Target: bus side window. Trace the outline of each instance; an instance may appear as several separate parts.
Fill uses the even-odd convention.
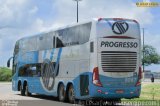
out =
[[[19,51],[19,42],[16,42],[15,48],[14,51],[14,55],[18,55],[17,54]]]
[[[56,48],[64,47],[64,43],[63,45],[62,40],[60,40],[57,36],[56,38]]]
[[[14,65],[16,64],[12,64],[13,66],[12,73],[12,77],[16,72],[17,63],[16,65]],[[14,61],[14,60],[13,59],[13,61]]]
[[[90,42],[90,52],[93,53],[94,51],[94,43],[92,42]]]
[[[41,77],[41,64],[36,64],[36,73],[38,77]]]
[[[53,48],[53,39],[51,35],[50,34],[50,33],[45,34],[47,35],[44,34],[39,37],[37,43],[37,47],[38,45],[37,49],[40,50],[44,50]]]
[[[53,36],[53,48],[55,48],[55,36]]]
[[[17,76],[28,76],[28,75],[27,71],[29,66],[27,65],[20,67],[18,73],[20,74]]]

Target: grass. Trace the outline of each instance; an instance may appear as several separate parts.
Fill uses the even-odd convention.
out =
[[[123,102],[125,103],[132,102],[133,104],[140,103],[144,105],[143,106],[160,106],[160,83],[152,83],[148,82],[150,83],[146,82],[148,83],[142,83],[142,85],[141,94],[139,98],[131,99],[122,99],[122,103]],[[145,105],[143,104],[147,104],[145,103],[150,103],[150,105]]]
[[[160,100],[160,83],[152,83],[148,82],[146,83],[142,83],[142,87],[140,97],[138,98],[132,99],[128,99],[131,100]],[[122,99],[125,100],[127,99]]]
[[[142,89],[141,94],[139,99],[144,100],[160,100],[160,83],[150,83],[146,84],[142,84]]]
[[[12,72],[11,69],[4,67],[0,67],[0,81],[7,81],[5,82],[11,81]]]

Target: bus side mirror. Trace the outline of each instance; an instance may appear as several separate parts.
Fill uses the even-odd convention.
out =
[[[10,67],[10,60],[14,57],[10,57],[7,62],[7,67]]]

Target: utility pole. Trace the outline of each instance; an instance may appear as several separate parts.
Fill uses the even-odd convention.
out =
[[[77,24],[78,22],[78,5],[79,1],[83,1],[81,0],[72,0],[77,2]]]

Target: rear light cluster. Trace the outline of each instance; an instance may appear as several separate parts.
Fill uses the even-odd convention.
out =
[[[98,67],[95,67],[93,70],[93,84],[97,86],[102,87],[102,85],[99,78],[99,72]]]
[[[136,85],[137,86],[141,85],[142,75],[142,69],[143,68],[139,67],[138,79]]]
[[[103,92],[103,91],[98,89],[97,92],[101,94],[106,94],[107,96],[108,92]]]

